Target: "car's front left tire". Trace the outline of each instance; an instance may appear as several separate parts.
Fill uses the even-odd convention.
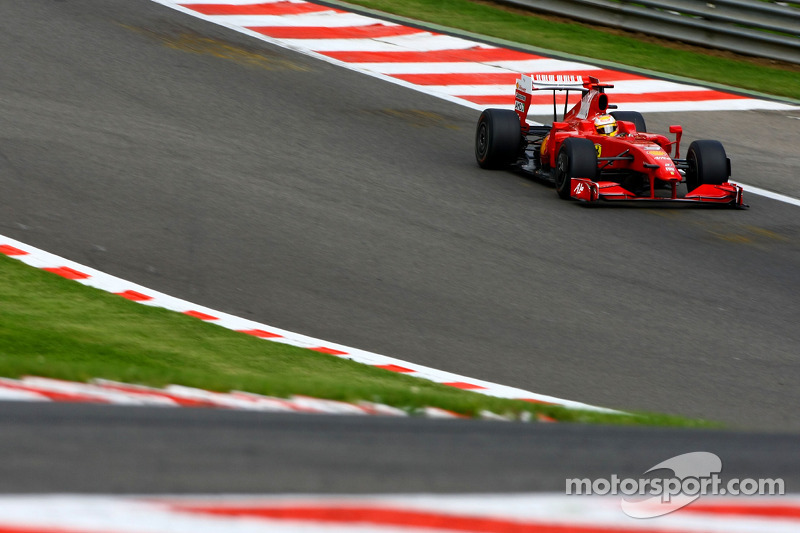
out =
[[[571,199],[571,179],[579,177],[595,180],[597,176],[597,154],[593,142],[585,138],[571,137],[565,139],[560,149],[556,160],[555,177],[556,191],[561,199]]]

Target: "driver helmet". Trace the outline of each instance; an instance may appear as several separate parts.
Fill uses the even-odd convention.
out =
[[[598,115],[594,120],[595,129],[599,135],[610,136],[615,136],[618,132],[616,120],[610,114],[605,114],[601,115]]]

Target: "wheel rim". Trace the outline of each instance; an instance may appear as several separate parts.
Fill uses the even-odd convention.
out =
[[[478,130],[477,143],[478,154],[481,160],[485,159],[486,154],[488,149],[488,128],[485,122],[482,122]]]
[[[556,165],[556,185],[559,190],[561,190],[565,187],[565,183],[567,178],[567,157],[563,154],[559,154]]]
[[[687,186],[690,192],[699,185],[699,170],[697,162],[697,157],[694,151],[691,149],[687,155],[687,165],[688,167],[685,175]]]

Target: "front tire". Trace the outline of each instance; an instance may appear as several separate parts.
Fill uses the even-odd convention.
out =
[[[487,109],[482,112],[478,122],[475,141],[475,153],[477,162],[481,168],[490,169],[502,169],[508,167],[517,161],[522,141],[522,135],[519,117],[515,111],[503,109]]]
[[[690,144],[687,154],[688,167],[685,174],[688,193],[704,184],[719,184],[726,183],[730,175],[730,165],[723,146],[718,140],[697,140]]]
[[[590,139],[571,137],[564,141],[556,159],[555,178],[556,191],[561,199],[571,199],[571,179],[580,177],[595,180],[597,176],[597,155],[594,144]]]

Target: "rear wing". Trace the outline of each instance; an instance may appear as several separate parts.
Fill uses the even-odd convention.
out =
[[[580,91],[588,90],[582,76],[564,75],[553,75],[537,74],[530,76],[522,74],[519,82],[526,84],[525,87],[534,90],[548,90],[559,91],[582,90]]]
[[[562,115],[566,116],[570,91],[576,91],[585,94],[592,90],[603,92],[603,89],[614,87],[610,85],[601,85],[598,79],[591,76],[586,80],[583,76],[575,75],[562,75],[540,74],[528,75],[522,74],[517,81],[515,95],[515,110],[519,117],[521,124],[525,125],[532,98],[533,91],[553,91],[553,122],[557,121],[558,114],[556,92],[565,92],[564,101],[564,107]]]

